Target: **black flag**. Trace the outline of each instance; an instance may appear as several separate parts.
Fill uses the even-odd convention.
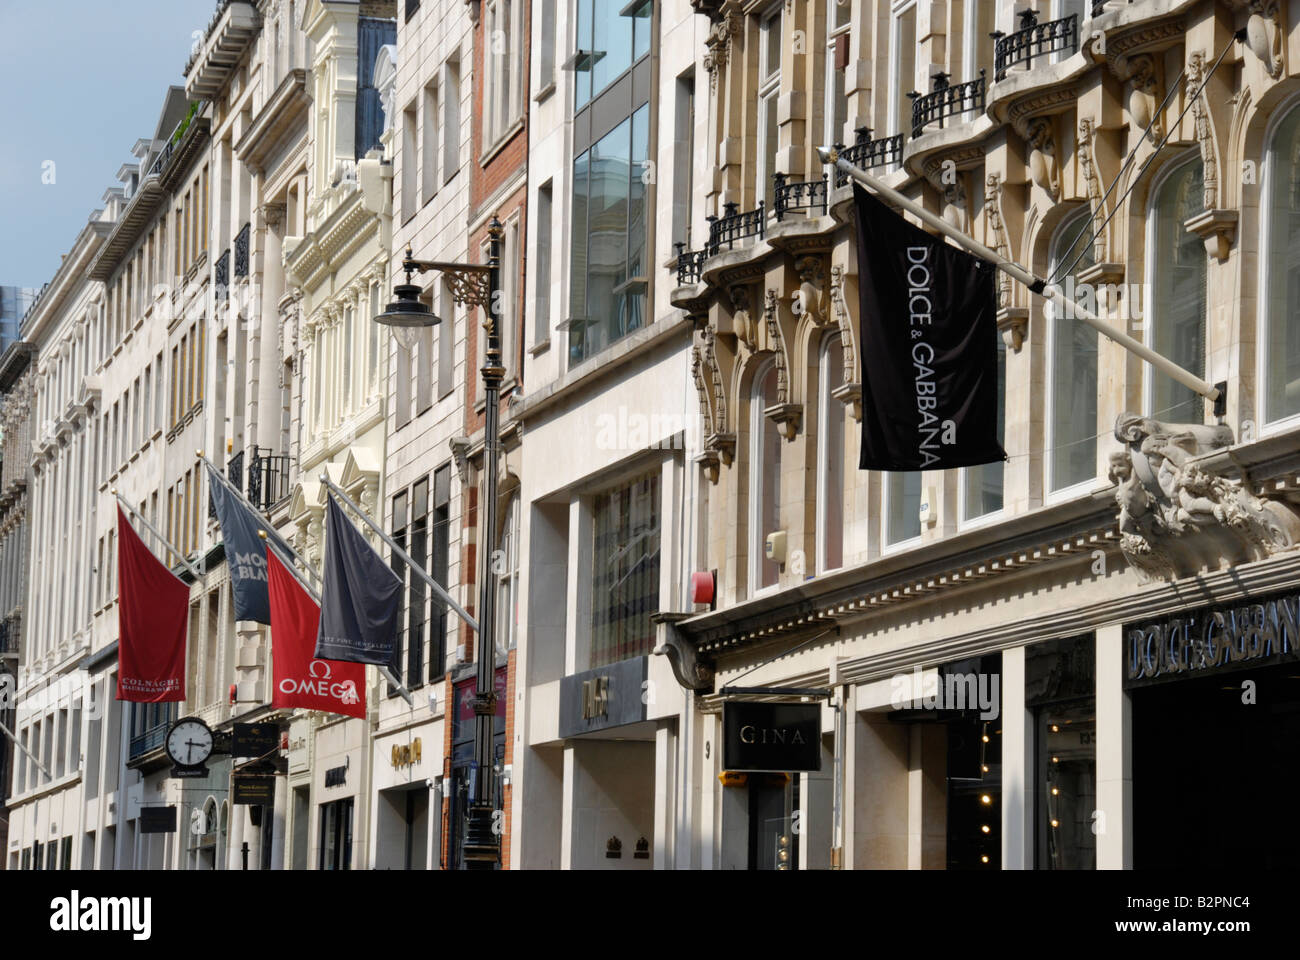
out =
[[[860,343],[863,365],[863,406],[860,468],[887,471],[942,470],[1002,461],[1007,458],[998,440],[997,345],[995,267],[915,227],[855,183],[860,303]]]
[[[267,532],[269,541],[278,547],[284,555],[292,555],[291,551],[268,521],[251,510],[228,490],[209,465],[209,492],[220,525],[231,581],[235,620],[270,624],[270,615],[266,561],[266,545],[257,534],[260,529]]]
[[[388,666],[393,664],[403,586],[403,582],[347,519],[331,495],[328,499],[326,524],[327,532],[320,616],[315,657],[322,660],[349,661]]]

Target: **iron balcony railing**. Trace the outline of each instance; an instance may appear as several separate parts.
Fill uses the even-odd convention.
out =
[[[678,253],[677,264],[677,277],[679,286],[698,283],[702,274],[703,266],[709,255],[709,250],[687,251],[683,242],[679,242],[675,244]]]
[[[1077,14],[1040,24],[1035,11],[1028,9],[1020,13],[1021,29],[1006,36],[997,31],[992,35],[995,40],[995,82],[1004,79],[1010,68],[1020,64],[1030,67],[1034,59],[1067,50],[1072,54],[1077,52],[1079,44],[1079,19]]]
[[[855,144],[847,147],[837,144],[838,156],[861,170],[868,170],[888,165],[901,163],[905,136],[901,133],[890,137],[871,139],[872,129],[865,127],[860,127],[855,130]],[[850,178],[837,168],[835,175],[835,184],[837,188],[845,186]]]
[[[912,138],[920,137],[927,125],[937,122],[941,129],[946,119],[973,111],[984,110],[986,97],[986,83],[985,70],[981,69],[979,77],[974,80],[950,86],[948,74],[940,73],[933,76],[933,91],[927,95],[913,91],[906,95],[913,100],[912,117],[913,121]]]
[[[827,214],[828,178],[824,173],[819,180],[807,181],[788,181],[786,174],[778,172],[773,174],[774,184],[774,197],[773,208],[777,222],[783,221],[785,213],[794,210],[804,210],[813,211],[819,208],[822,216]]]
[[[229,296],[230,270],[230,250],[228,247],[216,261],[214,272],[214,296],[217,301],[226,301]]]
[[[270,448],[251,447],[249,462],[247,494],[249,499],[260,511],[267,512],[290,494],[290,458],[286,455],[274,455]]]
[[[250,224],[246,223],[235,238],[234,247],[234,275],[236,279],[247,277],[249,273],[249,252]]]
[[[739,203],[731,202],[724,204],[724,213],[723,217],[711,216],[706,218],[709,223],[709,247],[710,255],[716,255],[721,249],[722,244],[726,243],[729,249],[733,249],[736,241],[754,237],[761,239],[765,237],[766,214],[764,201],[759,201],[757,210],[738,212]]]

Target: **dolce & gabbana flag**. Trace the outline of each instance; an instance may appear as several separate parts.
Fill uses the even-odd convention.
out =
[[[365,691],[365,668],[363,664],[316,659],[314,653],[319,626],[320,609],[269,546],[266,551],[270,608],[274,689],[271,707],[312,709],[365,719],[366,714]]]
[[[268,522],[259,517],[233,494],[209,466],[209,491],[220,525],[231,581],[235,620],[271,624],[266,571],[266,546],[258,534],[258,530],[266,530],[269,539],[285,554],[292,553]]]
[[[183,701],[185,696],[186,633],[189,608],[190,588],[157,559],[137,534],[119,505],[117,522],[118,552],[119,630],[117,700],[150,703]]]
[[[393,662],[402,594],[403,582],[347,519],[334,497],[329,496],[326,521],[327,533],[324,563],[320,625],[315,650],[316,658],[391,666]]]
[[[892,471],[941,470],[1003,461],[1007,457],[998,439],[998,389],[995,267],[917,228],[855,183],[859,275],[860,331],[863,378],[861,469]]]

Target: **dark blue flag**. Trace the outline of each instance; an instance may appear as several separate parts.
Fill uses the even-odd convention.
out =
[[[386,666],[392,666],[398,630],[403,583],[346,517],[334,498],[329,496],[327,511],[327,534],[323,573],[321,612],[315,655],[317,659],[358,662]]]
[[[269,541],[278,547],[284,555],[293,555],[291,551],[267,520],[248,508],[222,481],[209,466],[209,491],[220,526],[231,579],[235,620],[271,624],[266,563],[266,545],[258,535],[258,530],[266,530]]]

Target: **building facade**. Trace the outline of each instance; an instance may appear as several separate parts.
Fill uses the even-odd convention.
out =
[[[1197,711],[1217,736],[1248,744],[1216,803],[1273,791],[1258,779],[1287,735],[1286,708],[1242,706],[1280,683],[1295,655],[1294,598],[1284,594],[1295,546],[1289,347],[1298,316],[1287,299],[1287,256],[1296,19],[1275,3],[1038,3],[1025,15],[1002,3],[866,3],[697,4],[712,18],[707,48],[711,235],[683,257],[674,303],[693,318],[699,409],[706,423],[707,532],[697,569],[717,571],[718,604],[665,626],[665,648],[694,699],[705,742],[719,743],[724,685],[825,688],[821,772],[719,783],[720,757],[696,754],[714,828],[696,830],[698,862],[721,867],[1116,868],[1228,863],[1230,846],[1261,866],[1288,858],[1296,840],[1240,825],[1202,843],[1180,845],[1194,811],[1171,813],[1193,762],[1188,749],[1163,747],[1163,725]],[[823,179],[818,140],[997,251],[1104,311],[1105,318],[1207,381],[1228,383],[1226,415],[1019,285],[999,279],[1001,422],[1007,463],[920,475],[857,471],[862,400],[851,191],[838,175]]]

